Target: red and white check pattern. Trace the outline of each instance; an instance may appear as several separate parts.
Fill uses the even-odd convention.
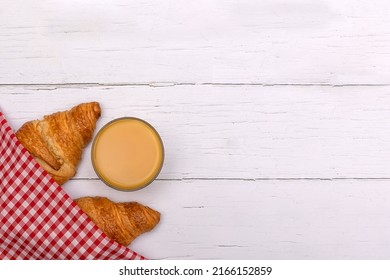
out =
[[[75,203],[63,190],[39,165],[19,142],[0,111],[0,243],[0,259],[144,259],[143,257],[110,239],[82,212]]]

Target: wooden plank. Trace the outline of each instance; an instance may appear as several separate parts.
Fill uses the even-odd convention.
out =
[[[163,82],[186,83],[230,83],[305,84],[309,83],[342,84],[390,83],[389,37],[390,21],[388,15],[390,11],[390,2],[383,0],[343,1],[333,0],[311,1],[294,0],[290,1],[222,0],[181,1],[175,0],[160,1],[126,0],[67,1],[63,2],[40,0],[30,3],[20,0],[2,0],[0,12],[0,83],[6,84],[47,83],[148,83]]]
[[[0,104],[12,126],[16,129],[25,121],[40,118],[44,114],[69,108],[80,102],[95,100],[101,102],[103,113],[98,128],[114,118],[125,116],[134,116],[142,118],[153,124],[160,133],[165,145],[166,159],[160,178],[165,179],[200,178],[241,178],[245,179],[268,178],[379,178],[383,177],[390,178],[390,135],[389,131],[390,107],[389,87],[309,87],[207,86],[136,87],[118,87],[54,88],[46,87],[0,87]],[[78,178],[97,178],[90,164],[90,145],[86,151],[78,172]]]
[[[390,232],[390,205],[388,201],[390,190],[388,180],[341,180],[325,181],[321,180],[285,181],[215,181],[209,180],[171,181],[156,181],[146,188],[135,192],[119,192],[109,188],[99,181],[83,180],[70,182],[63,188],[73,198],[98,195],[108,197],[115,201],[138,201],[150,206],[161,212],[161,222],[153,231],[142,236],[135,240],[131,248],[153,259],[335,259],[388,259],[390,255],[390,246],[388,239]]]

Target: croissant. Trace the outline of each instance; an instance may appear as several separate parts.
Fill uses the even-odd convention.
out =
[[[158,223],[160,219],[160,213],[148,207],[136,202],[115,203],[104,197],[84,197],[74,200],[77,204],[90,218],[108,237],[125,246],[127,246],[138,236],[153,229]]]
[[[77,166],[81,158],[83,148],[89,143],[92,138],[96,124],[97,119],[100,117],[101,111],[99,103],[95,102],[81,104],[67,111],[59,112],[50,115],[44,116],[43,120],[35,120],[27,122],[16,132],[16,136],[21,143],[30,153],[45,171],[46,170],[60,186],[75,175]]]

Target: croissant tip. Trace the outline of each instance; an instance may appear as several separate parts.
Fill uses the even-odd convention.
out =
[[[148,213],[151,217],[155,226],[156,225],[159,223],[161,215],[159,212],[149,207],[145,206]]]
[[[98,119],[101,115],[101,111],[100,104],[97,102],[92,102],[92,106],[94,107],[92,107],[94,114],[95,112],[95,114]]]

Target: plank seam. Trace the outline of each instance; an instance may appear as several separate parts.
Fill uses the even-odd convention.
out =
[[[13,87],[17,88],[30,87],[34,87],[38,90],[55,90],[58,88],[80,88],[103,87],[169,87],[192,86],[243,86],[266,87],[390,87],[390,82],[389,84],[385,83],[381,84],[373,83],[374,84],[366,83],[353,83],[343,84],[321,83],[238,83],[240,82],[234,83],[227,82],[215,83],[207,82],[203,83],[181,82],[182,83],[174,82],[152,82],[148,83],[35,83],[18,84],[8,83],[1,83],[0,87]]]
[[[329,178],[315,177],[301,177],[279,178],[278,177],[272,178],[273,177],[267,178],[208,178],[194,177],[192,178],[183,178],[161,179],[156,179],[156,181],[332,181],[355,180],[390,180],[390,177],[333,177]],[[95,181],[99,181],[99,178],[95,178],[89,177],[91,178],[73,178],[70,180],[79,181],[86,180]]]

